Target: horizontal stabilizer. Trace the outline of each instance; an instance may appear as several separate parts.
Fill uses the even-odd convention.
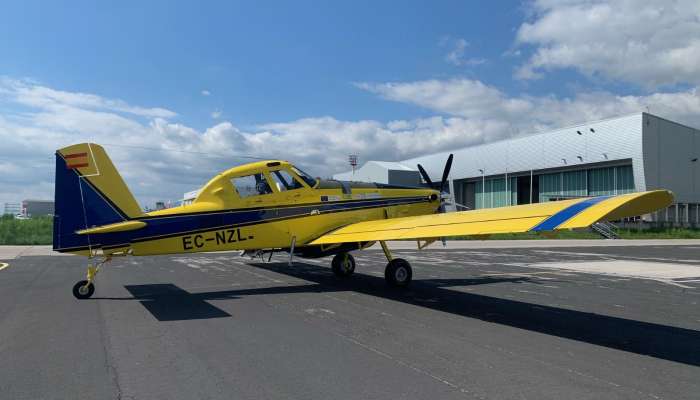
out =
[[[122,222],[99,226],[90,228],[76,231],[76,233],[80,235],[93,234],[98,234],[131,231],[143,228],[147,225],[145,222],[139,221],[126,221]]]

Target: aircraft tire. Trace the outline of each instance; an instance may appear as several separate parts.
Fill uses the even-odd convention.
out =
[[[73,286],[72,292],[75,298],[80,299],[86,299],[91,297],[94,293],[95,289],[94,285],[86,280],[82,280],[78,282]],[[85,287],[86,285],[87,283],[87,287]]]
[[[339,253],[334,256],[331,264],[334,274],[339,277],[347,277],[351,276],[354,272],[356,264],[354,258],[351,254],[347,253]]]
[[[405,287],[409,285],[412,279],[412,269],[409,262],[404,259],[399,258],[395,258],[388,263],[385,270],[385,280],[388,285],[394,287]]]

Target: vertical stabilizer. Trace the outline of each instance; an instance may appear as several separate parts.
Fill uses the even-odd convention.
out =
[[[55,188],[55,208],[53,242],[54,251],[75,251],[100,247],[99,236],[77,235],[76,231],[96,226],[125,221],[140,216],[142,212],[136,201],[102,147],[91,143],[82,143],[59,149],[56,153]]]

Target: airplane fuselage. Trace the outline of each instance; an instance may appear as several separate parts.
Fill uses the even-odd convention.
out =
[[[148,214],[142,219],[152,230],[146,228],[131,240],[130,247],[134,255],[163,254],[171,253],[282,248],[289,248],[294,237],[296,245],[300,247],[324,233],[357,222],[435,213],[439,204],[436,192],[428,189],[398,189],[362,184],[360,188],[351,187],[351,194],[343,194],[341,189],[308,189],[295,200],[286,199],[283,204],[215,211],[188,212],[188,206],[179,207]],[[171,232],[167,232],[168,226],[172,226]],[[161,226],[166,232],[159,233]]]

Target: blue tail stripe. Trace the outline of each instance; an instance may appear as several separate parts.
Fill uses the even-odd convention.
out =
[[[531,229],[531,231],[546,231],[553,230],[563,223],[586,209],[611,197],[612,196],[601,196],[597,197],[593,197],[572,205],[554,214]]]

